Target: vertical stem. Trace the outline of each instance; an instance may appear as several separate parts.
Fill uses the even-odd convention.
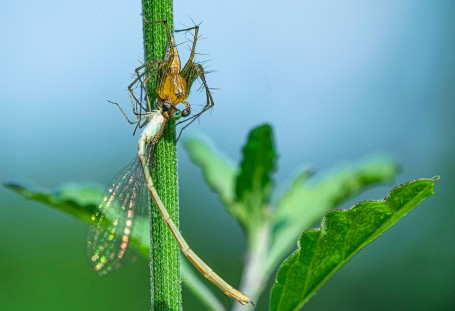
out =
[[[152,310],[181,310],[181,281],[179,251],[177,244],[161,217],[157,209],[152,201],[151,236],[150,272],[151,276],[151,296]],[[163,202],[174,221],[178,226],[178,184],[175,130],[172,122],[168,122],[162,137],[155,149],[154,159],[152,174],[156,188]],[[165,29],[162,23],[148,24],[143,23],[145,60],[149,62],[153,60],[163,59],[167,44],[167,37]],[[142,0],[143,9],[142,14],[147,21],[159,21],[166,20],[172,32],[173,27],[172,14],[172,0]],[[155,95],[155,81],[150,80],[148,87],[149,93]]]
[[[252,300],[257,301],[265,286],[267,281],[264,272],[267,260],[267,255],[270,245],[271,229],[269,217],[263,217],[263,223],[255,228],[254,232],[249,232],[249,240],[245,266],[240,287],[241,291],[247,292]],[[232,310],[237,311],[243,310],[243,307],[239,304],[234,304]],[[254,311],[254,308],[250,309]]]

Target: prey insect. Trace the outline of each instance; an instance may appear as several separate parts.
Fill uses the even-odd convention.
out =
[[[172,119],[177,121],[182,117],[188,117],[191,111],[190,105],[185,100],[195,79],[193,75],[182,72],[188,67],[187,72],[196,72],[206,88],[208,103],[201,112],[187,119],[191,123],[202,113],[213,106],[210,91],[206,85],[204,75],[197,70],[199,64],[194,64],[192,60],[180,72],[180,60],[174,41],[167,28],[167,24],[163,22],[168,32],[169,40],[165,60],[149,63],[154,65],[148,66],[144,65],[136,69],[137,76],[129,87],[133,109],[136,119],[131,121],[118,104],[116,104],[129,123],[134,124],[143,129],[138,142],[138,157],[123,169],[113,180],[106,190],[97,210],[92,215],[92,225],[89,230],[87,241],[87,253],[90,264],[101,276],[119,267],[128,252],[128,248],[132,241],[144,227],[137,221],[140,216],[147,214],[147,198],[149,194],[154,201],[164,221],[173,235],[183,253],[203,275],[226,295],[244,305],[253,304],[249,297],[231,286],[218,275],[190,248],[162,202],[156,189],[149,168],[153,162],[154,148],[159,140],[168,121]],[[157,109],[152,109],[152,104],[145,84],[155,75],[157,80],[155,105]],[[140,90],[139,99],[132,90],[137,83]],[[176,107],[178,103],[183,103],[185,107],[182,111]],[[195,41],[191,53],[194,57]],[[197,37],[197,25],[196,28],[194,42]],[[142,67],[146,70],[141,71]]]

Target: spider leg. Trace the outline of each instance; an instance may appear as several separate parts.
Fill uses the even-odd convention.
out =
[[[168,44],[165,55],[164,59],[169,63],[173,63],[174,59],[175,56],[178,55],[174,38],[172,34],[171,33],[167,20],[155,21],[149,21],[145,19],[145,17],[143,17],[144,19],[144,23],[147,24],[155,24],[159,23],[163,24],[166,30],[167,40],[168,38]]]
[[[148,111],[152,111],[151,107],[144,107],[142,99],[143,99],[143,84],[142,79],[144,76],[151,77],[158,69],[153,67],[160,67],[162,62],[163,61],[154,61],[148,62],[140,66],[135,69],[136,74],[136,78],[131,82],[128,88],[130,95],[130,100],[135,114],[141,114],[141,110]],[[135,93],[135,87],[139,82],[140,93],[138,99]],[[141,71],[144,67],[145,69],[142,73]]]
[[[148,90],[147,85],[150,79],[156,77],[155,90],[162,89],[167,75],[166,74],[169,70],[167,61],[159,61],[159,66],[150,72],[149,70],[147,73],[149,75],[141,74],[139,78],[140,83],[141,95],[143,90],[145,91],[145,96],[147,104],[149,111],[153,110],[154,106],[152,109],[150,98],[155,98],[155,96],[150,97]],[[141,80],[144,76],[145,80]]]
[[[131,121],[123,110],[118,103],[113,102],[108,100],[108,102],[117,106],[117,107],[123,115],[127,121],[128,123],[133,124],[139,124],[140,122],[141,121],[147,118],[147,114],[144,114],[136,115],[137,117],[137,119],[133,121]]]
[[[140,119],[138,123],[137,121],[137,124],[133,132],[133,136],[134,136],[138,128],[142,129],[148,122],[149,120],[149,116],[153,114],[149,113],[148,112],[147,117],[143,117],[142,120],[142,124]]]
[[[201,115],[205,112],[210,109],[214,106],[214,101],[212,96],[211,91],[207,84],[205,77],[205,73],[203,68],[201,64],[192,63],[191,67],[188,71],[188,77],[187,81],[188,85],[187,88],[188,93],[192,84],[196,78],[200,79],[205,90],[206,96],[206,103],[204,107],[201,111],[194,115],[182,121],[176,123],[176,125],[181,124],[185,122],[189,122],[184,125],[181,129],[177,138],[178,141],[184,129],[192,123]]]
[[[191,17],[190,18],[194,26],[193,27],[189,27],[184,29],[174,30],[174,32],[180,32],[189,31],[194,29],[199,28],[199,27],[202,22],[198,24],[197,25]]]
[[[153,21],[149,21],[144,17],[143,17],[145,24],[158,24],[160,23],[164,25],[166,29],[168,39],[168,43],[169,42],[173,41],[167,21],[168,20]]]
[[[197,26],[195,23],[195,26],[182,29],[175,30],[173,31],[177,33],[180,32],[185,32],[198,29],[199,27],[199,23]]]
[[[186,63],[181,72],[183,73],[191,69],[189,67],[195,66],[193,61],[194,61],[196,46],[197,41],[198,37],[199,25],[195,25],[194,27],[189,28],[180,30],[176,30],[176,32],[193,30],[194,29],[193,41],[191,50],[190,55]],[[188,92],[189,94],[189,89]]]
[[[140,91],[139,100],[137,97],[135,93],[135,85],[139,82],[141,81],[139,75],[136,75],[136,77],[128,86],[128,90],[130,94],[130,100],[134,114],[140,114],[143,110],[147,111],[146,107],[143,106],[142,101],[142,88]]]

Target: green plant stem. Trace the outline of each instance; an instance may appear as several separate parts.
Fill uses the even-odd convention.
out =
[[[151,275],[151,296],[152,310],[181,310],[181,277],[178,245],[152,202],[151,233],[150,269]],[[178,225],[179,221],[178,198],[178,184],[175,130],[172,122],[168,122],[165,131],[155,149],[152,173],[156,189],[174,221]],[[160,23],[148,24],[145,21],[159,21],[166,20],[171,30],[173,29],[172,10],[172,0],[142,0],[143,9],[142,14],[145,19],[143,25],[144,33],[144,46],[145,62],[164,58],[167,42],[166,28]],[[155,81],[151,81],[147,86],[149,93],[155,95]]]
[[[252,300],[256,302],[263,290],[268,277],[264,272],[267,260],[267,256],[270,246],[271,230],[270,217],[264,217],[262,223],[252,233],[249,238],[247,254],[240,287],[240,291],[247,293]],[[243,310],[243,306],[237,303],[233,305],[233,311],[238,311]]]

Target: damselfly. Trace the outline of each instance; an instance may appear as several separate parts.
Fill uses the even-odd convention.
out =
[[[188,116],[191,112],[189,104],[184,101],[188,96],[191,85],[198,76],[206,86],[204,75],[192,76],[186,81],[180,74],[180,59],[173,39],[170,35],[169,45],[165,59],[161,63],[167,63],[166,67],[159,66],[153,73],[146,67],[149,74],[142,73],[137,69],[137,77],[129,87],[132,100],[133,111],[137,118],[133,121],[120,109],[129,123],[136,124],[141,128],[145,126],[138,142],[138,158],[134,160],[121,171],[113,180],[106,190],[98,209],[92,216],[93,225],[90,227],[87,240],[87,252],[90,263],[99,274],[103,275],[119,267],[125,257],[132,238],[140,236],[140,232],[144,230],[143,222],[137,222],[138,216],[147,215],[147,192],[151,195],[164,221],[174,236],[183,253],[204,276],[224,293],[244,305],[253,304],[249,297],[231,286],[219,276],[200,258],[191,249],[173,221],[161,200],[154,186],[149,167],[153,160],[154,147],[160,138],[166,124],[169,119],[179,120],[181,116]],[[154,74],[157,80],[156,99],[157,109],[152,110],[150,100],[145,84]],[[207,86],[206,92],[209,104],[205,107],[213,106],[211,95]],[[139,98],[135,95],[133,86],[139,83],[140,92]],[[175,107],[182,102],[186,108],[182,111]],[[195,43],[191,53],[194,57]],[[200,115],[203,111],[190,120],[190,122]],[[199,66],[187,65],[193,69]],[[147,102],[143,106],[143,97]],[[159,71],[167,67],[167,71]],[[194,42],[197,37],[197,27]]]

